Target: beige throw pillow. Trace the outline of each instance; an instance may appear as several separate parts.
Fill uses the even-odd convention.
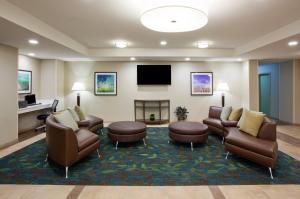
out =
[[[74,109],[78,116],[80,120],[80,121],[85,120],[85,115],[81,108],[79,106],[75,106]]]
[[[240,118],[242,114],[243,110],[243,108],[240,108],[236,109],[232,110],[232,111],[228,119],[230,121],[238,121]]]
[[[73,118],[76,122],[80,121],[80,119],[78,115],[75,110],[71,108],[67,108],[67,109],[71,114]]]
[[[245,114],[243,119],[241,122],[240,126],[240,130],[251,135],[255,137],[257,137],[259,131],[262,124],[264,120],[265,115],[261,113],[252,111],[249,111],[245,110]]]
[[[68,110],[65,110],[58,114],[55,114],[54,116],[57,121],[64,126],[71,128],[72,128],[73,131],[77,131],[79,129],[77,124],[75,120],[73,118],[71,114]]]

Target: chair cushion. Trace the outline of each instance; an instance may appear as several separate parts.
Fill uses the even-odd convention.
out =
[[[64,126],[71,128],[72,128],[73,131],[77,131],[78,130],[78,126],[74,119],[73,118],[71,114],[68,110],[66,110],[59,113],[60,114],[55,114],[54,116],[57,121]]]
[[[225,106],[227,107],[223,107],[220,117],[221,120],[228,120],[229,117],[232,111],[232,107],[230,106]]]
[[[275,150],[277,145],[276,142],[260,139],[252,136],[241,131],[237,128],[233,127],[229,128],[231,127],[225,129],[228,131],[228,135],[226,137],[226,143],[237,146],[262,155],[269,157],[274,157],[275,155]]]
[[[243,108],[240,108],[236,109],[232,110],[232,111],[228,119],[228,120],[233,121],[238,121],[240,118],[242,114],[243,110]]]
[[[99,124],[103,124],[103,119],[97,117],[92,115],[88,115],[84,118],[87,118],[83,121],[88,121],[89,123],[89,128],[90,128]]]
[[[94,143],[98,141],[99,139],[99,137],[95,134],[86,129],[79,129],[76,133],[77,138],[78,142],[78,148],[80,152],[82,150]]]
[[[221,120],[220,119],[208,118],[204,120],[203,119],[203,123],[217,128],[222,129],[223,129],[223,127],[221,123]]]
[[[258,112],[250,111],[245,111],[245,115],[243,120],[240,125],[240,130],[241,130],[246,133],[255,137],[257,137],[260,128],[264,120],[265,115]]]

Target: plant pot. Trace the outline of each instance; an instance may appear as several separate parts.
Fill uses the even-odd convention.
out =
[[[184,116],[178,116],[178,121],[183,121],[187,119],[187,115],[182,115]]]

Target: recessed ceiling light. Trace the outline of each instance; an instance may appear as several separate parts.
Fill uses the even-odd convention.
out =
[[[196,4],[192,5],[187,5],[190,3],[186,3],[185,4],[183,0],[182,3],[171,5],[167,5],[153,8],[143,13],[140,20],[143,25],[147,28],[155,31],[162,32],[184,32],[193,31],[199,29],[203,27],[207,24],[208,20],[208,7],[202,5],[200,6]]]
[[[39,44],[39,41],[35,39],[31,39],[27,41],[30,42],[28,43],[35,45]]]
[[[161,40],[160,45],[165,46],[167,45],[167,41],[162,41]]]
[[[131,61],[135,61],[137,59],[135,57],[131,57],[130,59]]]
[[[204,41],[201,41],[197,42],[197,47],[200,48],[208,48],[209,47],[209,43]]]
[[[237,58],[238,63],[239,62],[243,61],[243,59],[241,58]]]
[[[297,46],[298,45],[298,41],[291,41],[287,44],[290,46]]]
[[[28,53],[28,56],[35,56],[35,53]]]
[[[126,41],[119,40],[121,41],[116,41],[115,44],[116,47],[119,48],[126,48],[128,44]]]
[[[192,59],[188,58],[185,58],[186,61],[190,61]]]

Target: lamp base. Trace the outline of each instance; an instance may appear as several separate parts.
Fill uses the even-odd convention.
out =
[[[226,95],[222,94],[222,107],[226,106],[225,105],[225,96]]]
[[[78,92],[77,97],[77,106],[80,106],[80,94]]]

